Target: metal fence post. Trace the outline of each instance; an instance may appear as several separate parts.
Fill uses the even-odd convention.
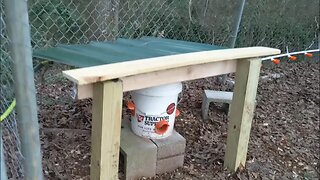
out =
[[[25,174],[24,179],[31,180],[42,180],[43,178],[40,147],[39,128],[37,113],[36,95],[32,61],[32,52],[30,34],[30,30],[27,6],[27,0],[5,0],[4,3],[5,7],[4,9],[6,16],[6,21],[8,32],[8,37],[10,41],[10,48],[11,56],[13,61],[15,94],[17,102],[17,106],[16,111],[19,119],[18,124],[22,148],[23,162]]]
[[[241,5],[240,3],[239,11],[238,11],[236,16],[235,17],[234,21],[234,25],[233,29],[231,33],[231,38],[229,42],[229,46],[230,48],[234,48],[235,46],[238,33],[240,25],[242,18],[242,16],[246,0],[241,0]],[[219,81],[223,83],[221,84],[225,84],[227,77],[227,75],[222,75],[221,81]]]
[[[237,16],[235,18],[235,25],[231,34],[230,44],[229,46],[230,48],[234,48],[235,46],[238,33],[241,21],[244,8],[245,4],[245,2],[247,1],[243,0],[241,2]]]
[[[3,180],[7,180],[6,167],[4,161],[4,157],[3,153],[4,153],[2,136],[2,124],[0,124],[0,153],[1,153],[0,157],[1,161],[0,168],[1,173],[0,177],[1,177],[0,179]]]

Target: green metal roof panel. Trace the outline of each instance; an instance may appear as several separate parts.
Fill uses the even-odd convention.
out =
[[[143,37],[139,39],[124,39],[120,38],[114,41],[106,42],[92,42],[82,45],[58,45],[52,48],[33,50],[33,56],[36,57],[49,60],[77,67],[87,67],[91,66],[121,62],[140,59],[185,53],[221,49],[223,47],[207,44],[183,41],[152,37]]]

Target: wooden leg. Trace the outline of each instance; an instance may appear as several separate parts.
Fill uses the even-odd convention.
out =
[[[113,180],[118,179],[118,165],[120,144],[121,124],[122,102],[123,93],[122,88],[122,81],[107,81],[103,82],[94,84],[93,91],[93,100],[92,123],[92,151],[91,162],[90,179],[95,180],[101,179],[102,180]]]
[[[224,162],[224,166],[235,172],[240,165],[245,166],[249,140],[252,120],[255,106],[255,101],[258,83],[260,71],[261,61],[260,59],[249,59],[247,60],[238,60],[237,65],[235,82],[236,82],[233,96],[233,100],[231,105],[230,120],[228,127],[228,131],[227,144],[225,158]]]

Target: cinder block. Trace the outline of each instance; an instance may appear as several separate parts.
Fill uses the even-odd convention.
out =
[[[154,139],[152,140],[157,147],[157,159],[159,160],[168,157],[184,154],[185,152],[186,142],[185,138],[178,133],[174,130],[171,136],[168,137],[164,139]]]
[[[121,133],[121,141],[120,149],[121,147],[121,152],[124,156],[125,176],[127,180],[137,179],[143,176],[146,177],[151,177],[156,175],[157,150],[157,147],[151,140],[137,136],[131,131],[130,126],[130,122],[127,120],[123,120],[122,125],[123,127]]]
[[[129,121],[123,119],[122,125],[123,127],[121,133],[121,152],[124,156],[125,176],[127,180],[137,179],[143,177],[151,177],[161,173],[172,171],[179,167],[183,166],[186,143],[186,139],[174,130],[172,135],[164,139],[152,140],[140,137],[134,134],[131,129]]]
[[[233,92],[220,91],[206,90],[205,90],[203,95],[202,106],[202,115],[203,119],[208,119],[209,104],[212,102],[224,103],[228,105],[229,106],[228,115],[230,112],[233,95]]]
[[[209,99],[210,102],[217,102],[226,103],[230,104],[232,102],[233,92],[220,91],[206,90],[204,91],[204,95],[205,95],[207,99]]]
[[[158,159],[157,163],[156,174],[159,174],[172,171],[178,168],[183,166],[184,160],[184,154],[182,155],[180,155],[166,158],[162,159]]]

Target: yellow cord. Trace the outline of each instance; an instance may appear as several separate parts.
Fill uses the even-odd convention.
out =
[[[39,62],[42,64],[46,64],[50,62],[46,60],[47,61],[43,61]]]
[[[1,122],[6,118],[8,117],[15,107],[16,105],[16,99],[14,99],[11,103],[10,105],[6,110],[0,117],[0,122]],[[41,61],[43,62],[39,62],[44,65],[45,64],[49,63],[49,61]]]
[[[14,99],[6,111],[2,114],[1,114],[0,118],[0,122],[1,122],[10,115],[10,114],[13,110],[16,105],[16,99]]]

